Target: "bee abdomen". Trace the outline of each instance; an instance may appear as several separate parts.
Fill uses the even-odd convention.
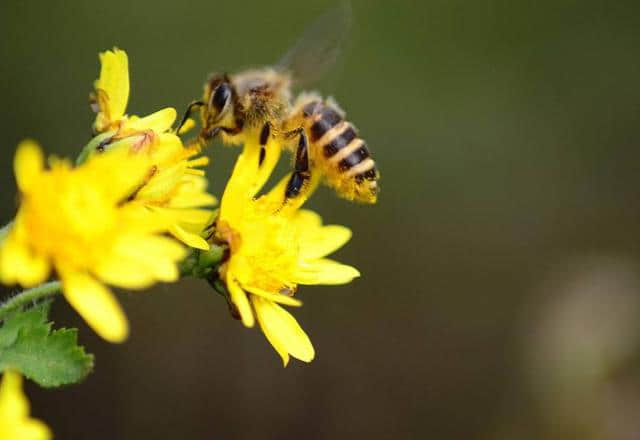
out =
[[[310,116],[314,114],[318,109],[322,107],[322,103],[319,101],[315,101],[315,100],[310,102],[304,106],[302,111],[305,118]]]
[[[319,140],[319,144],[322,145],[323,153],[326,158],[329,159],[335,155],[341,150],[348,146],[353,140],[357,138],[357,134],[354,128],[348,122],[343,122],[331,130]]]
[[[376,168],[375,165],[374,166],[367,170],[366,172],[355,175],[355,179],[359,182],[361,182],[365,180],[372,181],[376,181],[378,178],[378,173]]]
[[[330,184],[339,188],[339,193],[348,198],[354,198],[364,202],[373,203],[377,192],[377,182],[379,175],[374,162],[364,140],[358,137],[357,132],[351,123],[345,120],[343,114],[336,109],[318,100],[314,100],[302,106],[302,115],[306,121],[310,140],[313,145],[320,163],[324,163],[332,172],[327,170],[333,177]],[[367,189],[347,190],[348,184],[336,182],[347,182],[352,180],[359,186],[365,184]]]
[[[312,142],[316,142],[326,134],[330,130],[344,120],[343,117],[335,110],[329,107],[324,106],[321,110],[314,115],[314,121],[310,129]]]
[[[344,122],[339,126],[335,127],[319,141],[326,141],[321,143],[324,155],[330,163],[337,167],[340,172],[344,173],[345,177],[356,177],[357,181],[368,180],[375,180],[377,176],[374,162],[364,140],[358,138],[355,130],[348,122]],[[333,138],[329,138],[334,130],[339,131]]]

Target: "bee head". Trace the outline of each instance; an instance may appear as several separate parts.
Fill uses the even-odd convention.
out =
[[[209,80],[207,85],[208,90],[207,107],[207,112],[213,122],[217,122],[223,119],[228,113],[232,106],[234,90],[227,75],[213,75]]]

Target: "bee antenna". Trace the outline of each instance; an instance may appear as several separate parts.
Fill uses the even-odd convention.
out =
[[[197,108],[202,106],[206,104],[205,103],[201,101],[192,101],[188,106],[179,124],[176,129],[175,134],[179,134],[180,130],[190,116],[194,108]]]

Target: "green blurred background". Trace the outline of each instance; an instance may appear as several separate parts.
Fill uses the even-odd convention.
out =
[[[323,188],[309,203],[329,222],[352,226],[354,237],[335,257],[359,268],[364,276],[347,286],[301,288],[304,307],[294,313],[316,346],[317,359],[308,365],[294,361],[286,369],[258,329],[248,330],[229,316],[224,301],[203,282],[189,279],[141,293],[120,292],[133,333],[125,345],[110,345],[97,338],[63,300],[56,301],[52,314],[58,325],[80,326],[80,341],[96,354],[96,370],[82,385],[50,391],[27,385],[35,416],[48,422],[59,439],[222,438],[246,439],[405,438],[640,438],[640,387],[640,306],[640,165],[640,4],[635,1],[353,1],[354,27],[341,64],[317,87],[324,95],[334,95],[370,145],[382,174],[380,203],[373,207],[348,204]],[[8,0],[0,4],[0,37],[1,221],[9,221],[17,207],[11,163],[16,143],[25,136],[40,140],[47,152],[73,157],[87,141],[93,117],[86,99],[99,70],[97,52],[118,45],[129,53],[131,77],[130,113],[146,114],[165,106],[183,107],[200,94],[202,83],[210,71],[230,71],[273,62],[330,3],[317,0],[275,2],[160,1],[40,2]],[[237,151],[214,145],[209,173],[215,194],[220,194]]]

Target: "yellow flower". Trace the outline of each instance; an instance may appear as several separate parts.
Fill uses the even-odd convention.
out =
[[[204,175],[204,171],[196,168],[208,164],[208,157],[195,157],[199,152],[199,148],[185,148],[178,136],[168,133],[163,133],[140,148],[135,135],[106,145],[104,151],[123,149],[130,151],[134,155],[144,155],[152,164],[149,174],[127,203],[143,206],[167,223],[169,232],[177,239],[191,247],[205,250],[209,250],[209,245],[201,235],[202,230],[211,222],[212,210],[202,208],[214,206],[218,201],[206,191],[208,182]],[[95,152],[95,146],[100,145],[100,135],[87,146],[94,151],[86,155],[91,158],[99,154]]]
[[[150,157],[154,162],[153,172],[150,178],[137,192],[132,202],[141,204],[156,214],[162,216],[169,225],[169,232],[177,239],[191,247],[205,250],[209,250],[209,244],[201,236],[201,232],[211,220],[212,211],[200,208],[217,204],[216,198],[206,192],[208,181],[204,176],[204,172],[194,167],[208,164],[208,157],[203,157],[192,158],[199,153],[197,149],[183,147],[179,138],[175,135],[165,134],[165,142],[160,143],[157,153],[151,153]]]
[[[147,131],[157,134],[169,131],[177,115],[175,108],[168,107],[142,118],[135,116],[127,116],[125,113],[128,101],[130,88],[129,83],[128,58],[125,51],[115,48],[113,51],[106,51],[99,54],[101,65],[100,77],[94,82],[94,93],[92,94],[93,106],[97,114],[94,124],[95,131],[99,133],[113,131],[119,138]]]
[[[284,179],[267,194],[256,199],[256,195],[266,181],[279,157],[279,146],[272,141],[268,145],[264,162],[259,166],[260,147],[255,143],[248,142],[239,158],[223,195],[216,231],[216,240],[228,243],[230,250],[229,260],[220,268],[220,275],[228,289],[231,302],[236,308],[245,326],[252,327],[256,319],[268,340],[279,354],[286,367],[290,355],[307,363],[314,358],[314,349],[308,337],[293,317],[279,305],[300,306],[301,302],[292,297],[299,284],[340,284],[347,283],[360,274],[355,268],[324,258],[347,242],[351,236],[351,231],[346,227],[335,225],[323,226],[320,217],[312,211],[298,209],[303,199],[294,204],[283,205],[284,188],[288,179]]]
[[[42,421],[35,419],[29,417],[29,403],[22,390],[22,378],[19,373],[8,369],[4,374],[0,386],[0,439],[5,440],[46,440],[51,438],[51,433],[49,429]]]
[[[211,219],[211,211],[200,208],[216,205],[216,199],[206,192],[207,183],[203,171],[195,168],[208,164],[208,157],[194,157],[200,152],[198,147],[185,148],[179,137],[169,131],[176,118],[176,111],[172,108],[166,108],[143,118],[125,115],[129,92],[128,55],[120,49],[100,53],[101,67],[100,77],[95,84],[95,93],[98,112],[94,127],[99,132],[107,132],[96,137],[88,148],[87,156],[95,152],[99,147],[104,150],[114,148],[123,142],[134,152],[147,153],[154,165],[151,175],[135,195],[132,201],[139,203],[161,216],[170,224],[169,231],[174,237],[191,247],[206,250],[210,248],[207,242],[201,237],[201,233]]]
[[[128,335],[127,320],[117,301],[104,283],[135,289],[148,287],[157,281],[176,281],[179,275],[176,263],[184,257],[185,250],[172,239],[159,235],[169,228],[162,218],[142,209],[138,205],[124,202],[147,177],[152,166],[147,155],[132,155],[128,149],[118,149],[90,159],[83,165],[73,168],[66,160],[50,159],[50,170],[45,170],[43,156],[39,147],[32,141],[23,141],[18,148],[14,161],[17,184],[21,194],[21,204],[10,232],[0,246],[0,281],[6,284],[19,283],[26,287],[34,286],[46,280],[53,268],[60,278],[66,299],[99,335],[111,342],[122,342]]]

